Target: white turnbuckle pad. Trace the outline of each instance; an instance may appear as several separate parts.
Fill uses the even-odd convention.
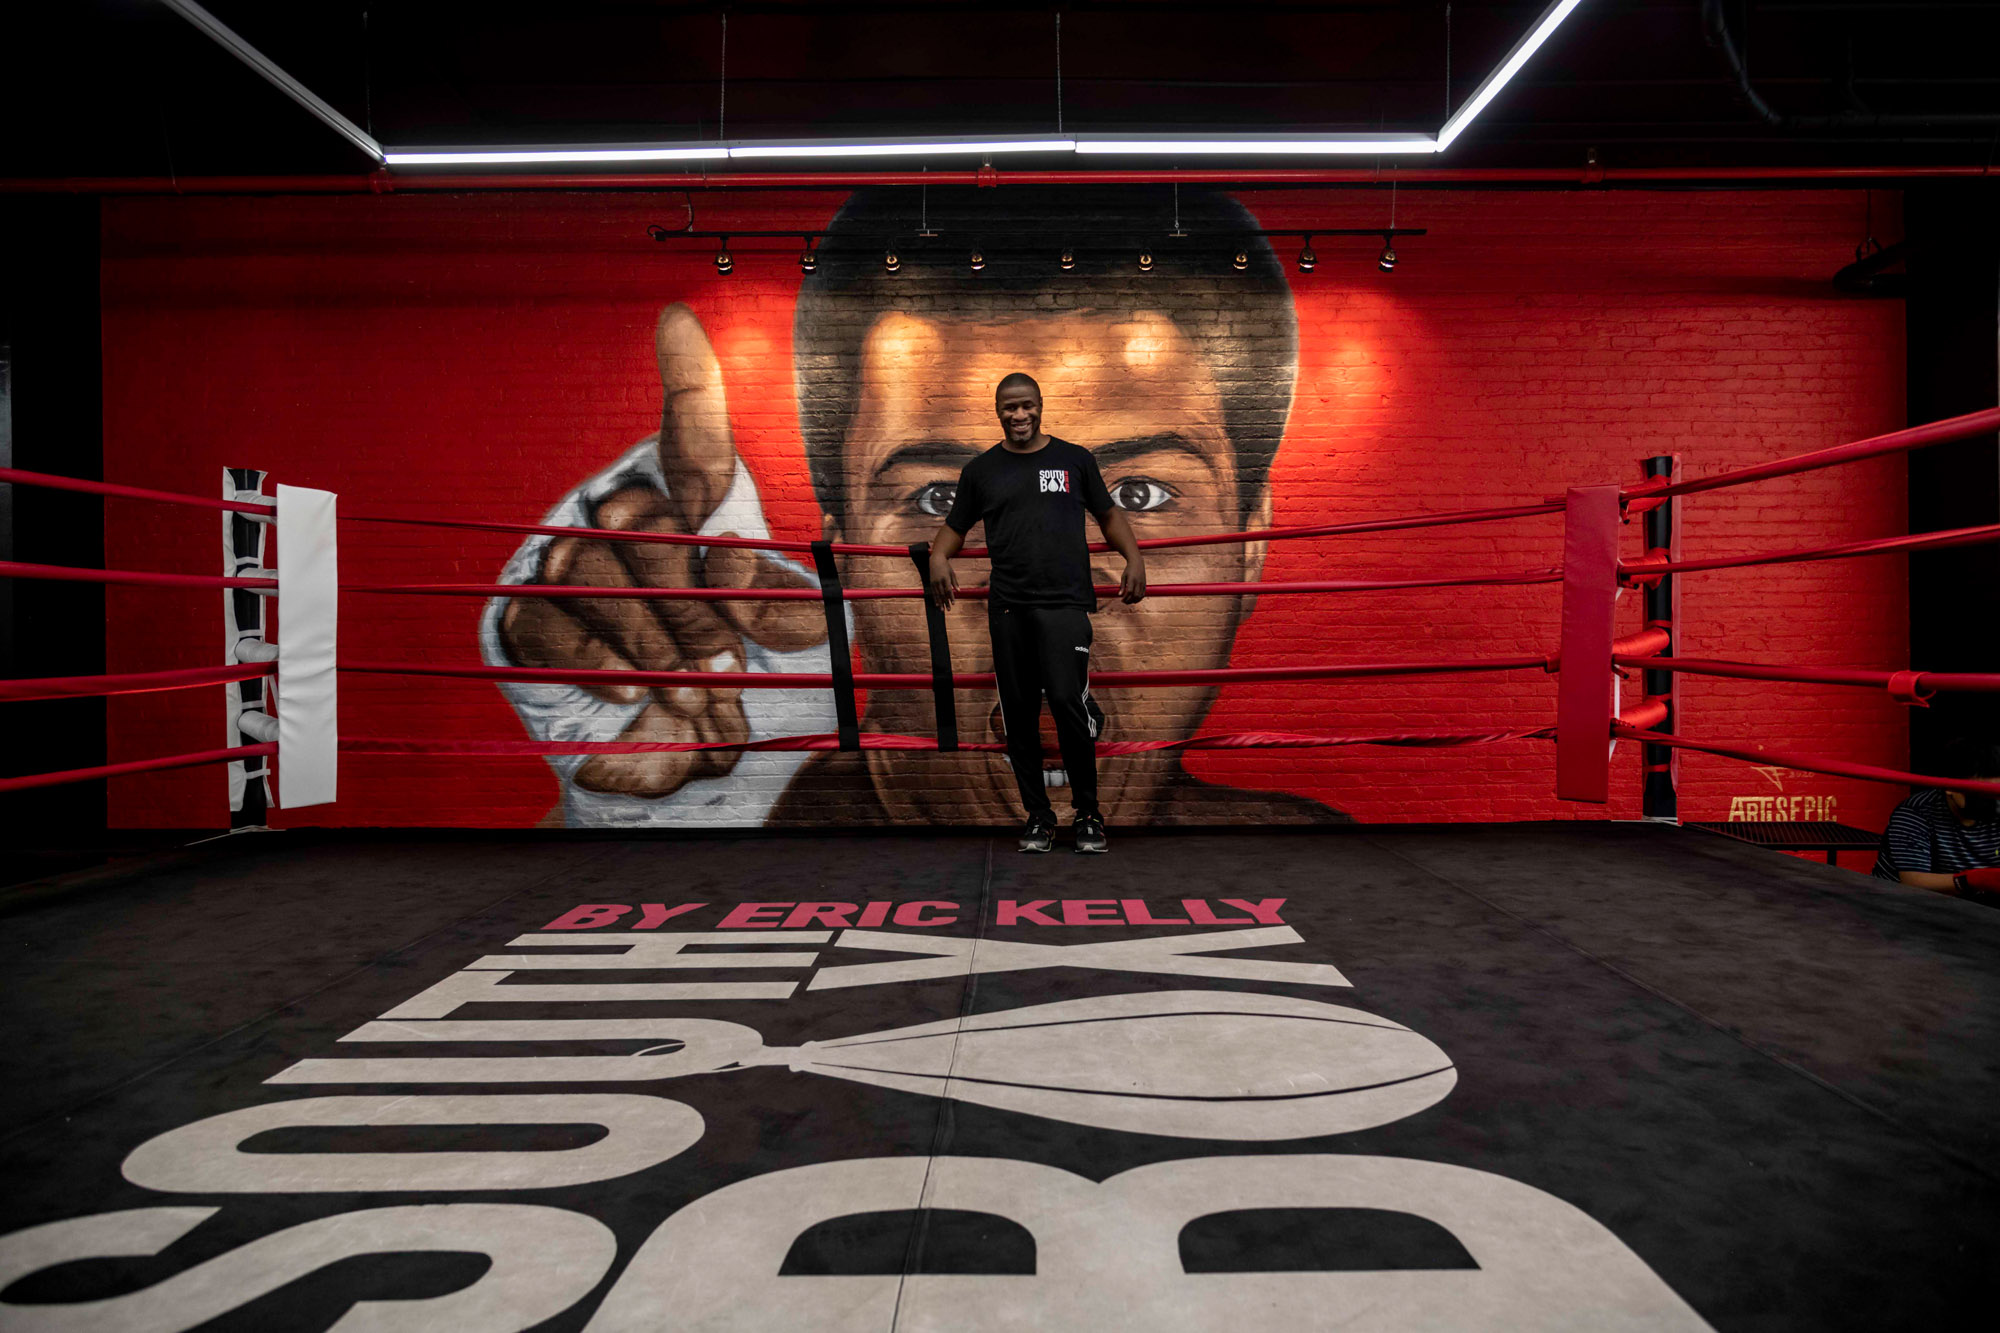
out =
[[[277,486],[278,608],[278,685],[279,803],[284,809],[331,802],[336,799],[338,741],[336,657],[338,589],[335,495],[330,492],[281,484]]]

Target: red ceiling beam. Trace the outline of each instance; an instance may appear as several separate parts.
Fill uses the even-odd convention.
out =
[[[319,175],[165,177],[97,177],[0,179],[0,194],[172,195],[336,194],[580,190],[663,191],[757,189],[847,189],[884,185],[1096,185],[1177,183],[1258,188],[1387,183],[1507,186],[1516,184],[1587,185],[1668,182],[1746,183],[1813,182],[1835,185],[1899,180],[2000,177],[1994,166],[1622,168],[1331,168],[1038,170],[707,172],[655,173],[470,173]]]

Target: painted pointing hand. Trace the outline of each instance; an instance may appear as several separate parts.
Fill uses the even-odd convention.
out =
[[[511,600],[500,620],[501,643],[512,662],[538,668],[730,672],[745,669],[745,640],[775,651],[799,651],[825,641],[825,621],[818,602],[724,602],[581,598]],[[586,517],[587,526],[641,532],[699,533],[726,496],[737,467],[720,364],[695,314],[678,302],[662,312],[654,338],[665,403],[657,448],[665,489],[633,484],[604,497]],[[612,587],[811,588],[810,581],[754,551],[560,537],[545,550],[536,583]],[[619,735],[620,740],[656,742],[740,742],[750,735],[738,688],[582,686],[602,700],[646,705]],[[669,795],[691,780],[726,775],[738,761],[735,751],[591,756],[572,779],[587,790],[655,798]]]

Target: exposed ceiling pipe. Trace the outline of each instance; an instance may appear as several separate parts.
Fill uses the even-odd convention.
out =
[[[1826,115],[1789,115],[1775,110],[1754,88],[1743,56],[1730,29],[1723,0],[1703,0],[1703,23],[1709,43],[1720,51],[1733,76],[1738,91],[1753,112],[1770,127],[1788,130],[1858,130],[1939,125],[2000,126],[2000,114],[1980,113],[1893,114],[1855,112]]]
[[[2000,178],[2000,168],[1990,165],[1843,167],[1670,167],[1618,168],[1591,165],[1580,168],[1360,168],[1083,170],[831,172],[398,174],[171,177],[61,177],[0,179],[0,194],[203,195],[330,195],[446,192],[639,191],[822,189],[843,190],[882,185],[1103,185],[1158,184],[1221,185],[1247,189],[1380,184],[1485,186],[1499,188],[1522,184],[1636,186],[1660,183],[1756,184],[1761,183],[1817,183],[1837,186],[1902,180]]]

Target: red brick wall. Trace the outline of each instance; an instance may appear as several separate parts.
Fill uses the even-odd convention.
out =
[[[701,247],[646,240],[645,224],[682,222],[679,197],[574,196],[111,201],[105,210],[106,475],[133,484],[211,493],[223,465],[264,467],[284,481],[338,490],[342,509],[530,520],[659,425],[652,328],[663,305],[687,301],[711,334],[729,386],[731,423],[775,536],[818,536],[818,508],[805,474],[790,362],[796,243],[736,241],[737,271],[720,278]],[[1861,199],[1845,193],[1404,193],[1397,222],[1429,228],[1383,276],[1368,238],[1319,239],[1317,272],[1290,275],[1301,332],[1297,394],[1270,488],[1278,525],[1539,500],[1574,484],[1636,478],[1642,456],[1676,452],[1692,477],[1896,428],[1904,416],[1901,304],[1839,297],[1828,282],[1859,234]],[[1555,802],[1552,746],[1523,742],[1457,750],[1254,751],[1193,756],[1188,769],[1211,782],[1308,796],[1371,822],[1636,816],[1637,756],[1621,748],[1608,809]],[[1693,655],[1877,667],[1901,666],[1907,643],[1903,561],[1874,559],[1695,575],[1683,580],[1681,650]],[[1533,654],[1554,647],[1558,590],[1533,587],[1264,599],[1237,634],[1233,664]],[[1224,689],[1201,730],[1539,726],[1553,718],[1553,679],[1533,674]],[[1906,508],[1900,459],[1688,499],[1680,511],[1690,556],[1806,546],[1900,532]],[[346,759],[340,804],[276,817],[283,823],[517,825],[539,821],[557,804],[558,782],[540,760]],[[1682,689],[1684,731],[1895,765],[1907,759],[1902,712],[1870,692],[1688,679]],[[1414,575],[1445,568],[1508,570],[1556,562],[1559,518],[1272,545],[1268,580]],[[344,734],[520,737],[521,723],[490,684],[348,678],[341,701]],[[1684,818],[1727,818],[1740,797],[1832,799],[1758,814],[1833,817],[1878,828],[1898,791],[1691,755],[1681,768]],[[343,605],[343,657],[477,661],[478,602],[349,595]],[[348,525],[341,552],[343,581],[489,581],[515,546],[507,537]],[[220,614],[212,594],[112,590],[109,670],[208,664],[220,659]],[[218,567],[214,518],[114,501],[105,553],[111,566],[210,572]],[[112,701],[113,759],[212,747],[222,733],[219,702],[207,691]],[[221,773],[207,769],[114,782],[112,817],[121,826],[202,826],[224,821]],[[1389,202],[1376,193],[1246,195],[1265,227],[1379,225]],[[807,194],[701,197],[703,228],[823,227],[838,198]],[[1620,631],[1638,625],[1638,598],[1626,597]]]

